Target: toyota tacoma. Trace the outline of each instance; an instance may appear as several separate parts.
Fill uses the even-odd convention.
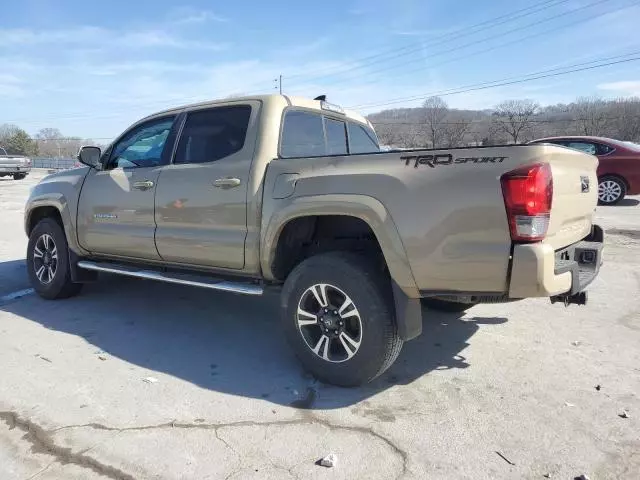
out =
[[[434,308],[462,311],[478,303],[497,303],[544,296],[555,302],[585,304],[585,287],[596,277],[601,263],[603,230],[592,222],[598,198],[597,157],[553,144],[425,150],[381,151],[369,120],[323,100],[270,95],[207,102],[164,111],[136,122],[102,152],[98,147],[84,146],[77,156],[86,167],[51,174],[32,189],[25,211],[25,229],[28,237],[27,266],[31,283],[39,295],[49,300],[73,296],[102,272],[257,296],[270,287],[280,288],[281,325],[303,366],[324,382],[348,387],[369,382],[387,369],[398,356],[404,343],[422,332],[422,302]]]

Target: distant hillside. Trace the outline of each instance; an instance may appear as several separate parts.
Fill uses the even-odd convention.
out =
[[[450,109],[443,100],[436,96],[426,100],[423,107],[391,109],[368,115],[369,120],[373,123],[382,144],[403,148],[433,147],[452,147],[470,145],[487,145],[525,142],[536,138],[558,135],[599,135],[631,141],[640,141],[640,98],[631,98],[611,100],[603,100],[596,98],[581,98],[572,103],[546,106],[542,107],[528,100],[514,100],[505,102],[492,110],[470,110]]]

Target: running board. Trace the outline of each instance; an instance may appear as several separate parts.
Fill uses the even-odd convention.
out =
[[[248,283],[223,281],[198,275],[162,272],[150,270],[144,270],[122,265],[98,263],[90,261],[78,261],[77,266],[83,269],[145,279],[204,288],[248,295],[262,295],[263,289],[261,286]]]

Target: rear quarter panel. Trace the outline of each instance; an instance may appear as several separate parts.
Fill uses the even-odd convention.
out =
[[[277,230],[271,223],[279,223],[278,212],[311,197],[350,195],[370,198],[381,206],[379,215],[383,216],[377,228],[397,230],[400,245],[418,289],[441,292],[506,292],[511,242],[500,182],[501,174],[522,165],[544,161],[552,151],[567,151],[558,147],[532,145],[488,148],[477,148],[436,151],[412,151],[350,156],[274,160],[269,164],[265,181],[263,231]],[[274,195],[274,187],[283,173],[295,179],[295,186],[288,197],[282,199],[281,191]],[[451,155],[451,163],[431,166],[419,158],[430,155]],[[346,201],[343,208],[331,213],[351,214],[354,209]],[[377,231],[372,227],[377,237],[393,237],[392,233]],[[386,258],[395,254],[384,252]]]

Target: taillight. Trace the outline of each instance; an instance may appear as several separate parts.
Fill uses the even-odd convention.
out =
[[[501,180],[502,189],[510,228],[511,237],[513,241],[526,242],[535,242],[544,239],[548,229],[553,193],[552,171],[548,163],[521,167],[502,175]]]

